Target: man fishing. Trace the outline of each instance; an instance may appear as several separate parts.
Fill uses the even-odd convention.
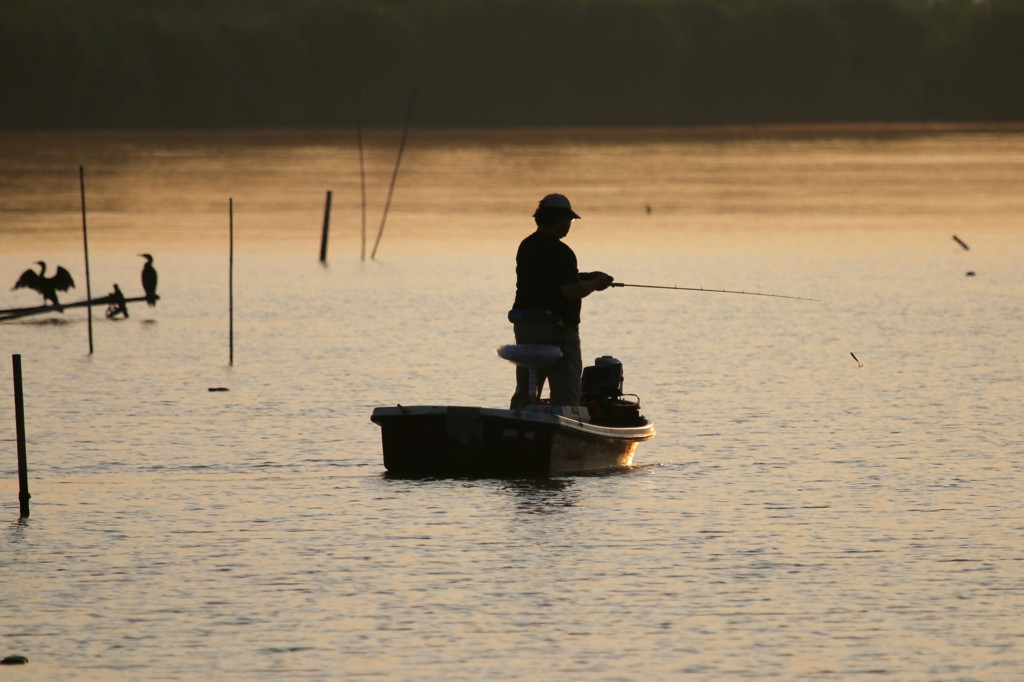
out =
[[[579,331],[581,300],[595,291],[603,291],[612,284],[614,278],[602,272],[579,272],[575,252],[561,240],[567,236],[573,220],[581,218],[573,210],[567,197],[561,194],[549,194],[542,199],[533,215],[537,229],[520,243],[516,256],[517,288],[513,308],[509,313],[517,344],[549,344],[561,348],[562,356],[556,363],[537,371],[535,394],[531,395],[530,375],[528,368],[516,366],[516,389],[511,401],[511,409],[519,409],[539,399],[545,380],[550,383],[550,405],[579,405],[581,397],[582,358]]]

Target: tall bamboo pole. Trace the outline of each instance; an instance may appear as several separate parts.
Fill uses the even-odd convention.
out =
[[[88,243],[86,213],[85,182],[84,179],[84,166],[79,167],[82,222],[86,283],[86,299],[91,302],[91,287]],[[92,305],[87,306],[88,314],[88,325],[89,354],[92,355],[94,351],[92,316]]]
[[[233,219],[233,199],[229,197],[229,365],[233,366],[233,360],[234,356],[233,349],[233,280],[234,258]]]
[[[363,139],[361,125],[357,120],[356,128],[361,188],[361,261],[365,261],[366,255],[366,215],[367,211],[366,194],[366,180]]]

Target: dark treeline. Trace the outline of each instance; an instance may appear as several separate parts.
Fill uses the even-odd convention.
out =
[[[402,123],[414,89],[417,93],[415,122],[422,126],[671,125],[827,121],[1024,120],[1024,0],[495,0],[6,0],[0,4],[0,128],[265,127],[393,125]]]

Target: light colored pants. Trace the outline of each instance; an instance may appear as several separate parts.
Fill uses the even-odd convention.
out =
[[[579,406],[581,397],[581,378],[583,366],[578,326],[557,325],[534,323],[520,323],[514,325],[515,340],[517,344],[548,344],[558,346],[563,352],[562,358],[549,367],[537,370],[536,395],[530,396],[529,368],[516,366],[516,389],[510,404],[512,409],[519,409],[539,399],[545,382],[550,384],[550,405]]]

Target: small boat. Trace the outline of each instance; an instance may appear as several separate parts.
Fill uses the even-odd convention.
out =
[[[432,405],[376,407],[370,419],[381,427],[384,464],[390,474],[413,476],[470,476],[531,477],[606,471],[631,467],[638,444],[655,436],[654,425],[641,414],[638,396],[622,393],[622,364],[614,358],[605,355],[583,370],[583,406],[553,406],[543,402],[518,409]],[[520,344],[495,349],[500,357],[530,368],[532,381],[536,381],[536,370],[558,359],[562,352],[555,346]]]

